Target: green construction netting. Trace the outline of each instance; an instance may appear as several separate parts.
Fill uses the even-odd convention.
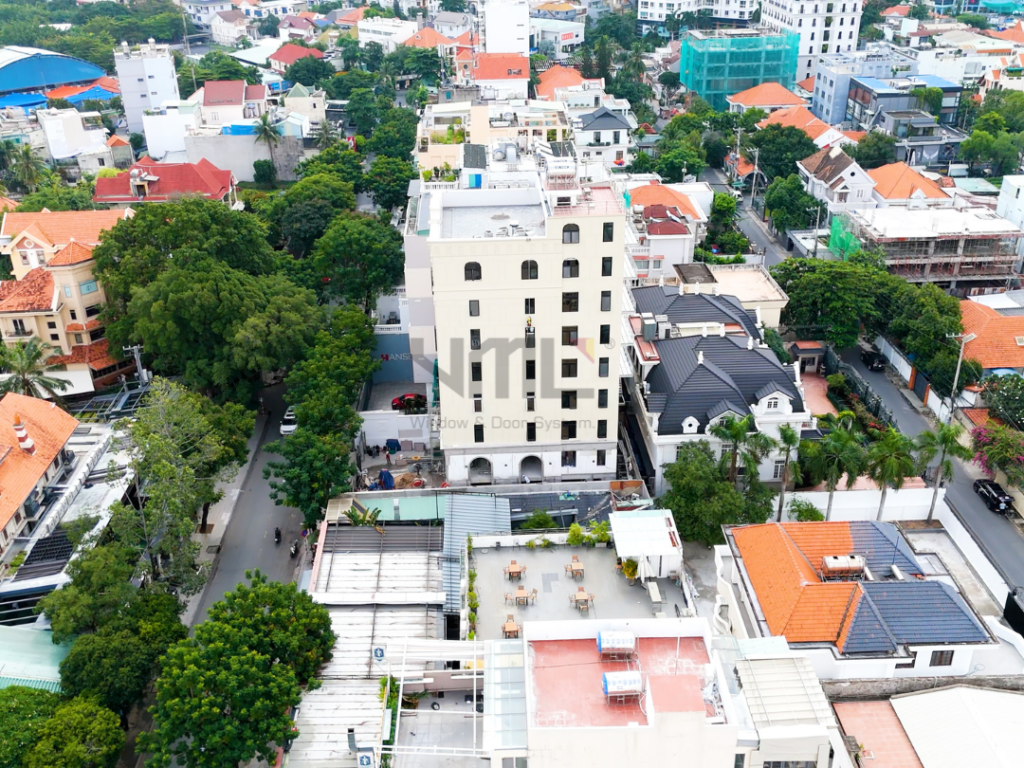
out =
[[[980,4],[985,9],[998,13],[1010,14],[1019,11],[1024,7],[1021,3],[1009,1],[1003,2],[999,2],[996,0],[982,0]]]
[[[861,249],[860,241],[850,230],[848,218],[844,216],[834,216],[831,223],[828,247],[831,253],[838,258],[844,261]]]

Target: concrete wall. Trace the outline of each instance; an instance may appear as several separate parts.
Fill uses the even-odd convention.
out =
[[[413,381],[413,367],[408,334],[376,334],[376,353],[381,363],[381,368],[373,373],[373,383],[395,381]]]
[[[429,443],[430,416],[426,414],[414,415],[408,415],[398,411],[363,411],[359,414],[363,421],[361,430],[368,445],[384,445],[388,439],[410,440],[416,442]]]
[[[211,136],[185,136],[185,143],[188,162],[195,163],[204,158],[223,170],[231,170],[238,181],[254,181],[253,163],[257,160],[271,160],[269,147],[264,142],[256,142],[252,136],[232,136],[219,134]],[[301,139],[293,137],[282,137],[274,149],[274,159],[279,180],[289,181],[297,179],[293,170],[305,157]]]
[[[846,490],[841,486],[834,494],[830,519],[834,521],[876,520],[881,497],[881,490]],[[933,488],[907,488],[897,491],[891,489],[887,492],[883,520],[887,521],[910,520],[925,520],[933,497]],[[789,521],[789,505],[795,498],[812,503],[825,515],[828,504],[828,493],[824,491],[802,491],[787,494],[787,507],[784,511],[784,518]],[[945,508],[943,501],[946,489],[940,489],[936,510],[936,514],[940,507]]]
[[[874,341],[875,345],[899,374],[905,383],[909,383],[913,370],[913,366],[902,353],[886,339],[882,336],[877,336]]]

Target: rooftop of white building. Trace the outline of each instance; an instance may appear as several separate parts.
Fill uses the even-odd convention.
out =
[[[952,239],[966,237],[1007,237],[1018,238],[1024,235],[1024,231],[987,208],[916,208],[889,207],[860,211],[852,211],[848,214],[856,222],[864,226],[871,235],[879,240],[936,239]]]

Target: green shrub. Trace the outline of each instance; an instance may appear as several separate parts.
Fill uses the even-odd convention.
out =
[[[607,520],[602,522],[594,524],[593,522],[589,527],[589,533],[597,542],[606,543],[610,541],[610,524]]]
[[[638,571],[638,562],[632,559],[627,559],[622,564],[622,574],[628,579],[635,579]]]
[[[808,501],[797,498],[792,498],[789,504],[788,510],[790,519],[802,522],[824,521],[824,516],[815,505]]]
[[[536,547],[536,542],[533,540],[531,540],[526,543],[526,547],[530,550],[534,550]]]
[[[277,179],[277,172],[273,162],[269,160],[257,160],[253,162],[254,176],[254,181],[258,184],[270,187],[275,186]]]
[[[522,523],[521,527],[528,530],[532,530],[556,528],[557,524],[547,511],[543,510],[536,510]]]
[[[550,548],[554,546],[554,542],[553,542],[545,537],[542,539],[541,544],[542,548],[546,549]]]
[[[572,523],[570,526],[567,539],[567,543],[571,546],[581,546],[584,542],[584,536],[582,528],[578,523]]]
[[[833,392],[839,397],[844,398],[849,397],[850,391],[845,375],[839,373],[826,376],[826,382],[829,390]]]

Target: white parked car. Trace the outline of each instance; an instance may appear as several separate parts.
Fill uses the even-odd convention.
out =
[[[297,427],[297,420],[294,407],[289,407],[285,413],[280,426],[280,433],[283,435],[287,435],[296,431]]]

